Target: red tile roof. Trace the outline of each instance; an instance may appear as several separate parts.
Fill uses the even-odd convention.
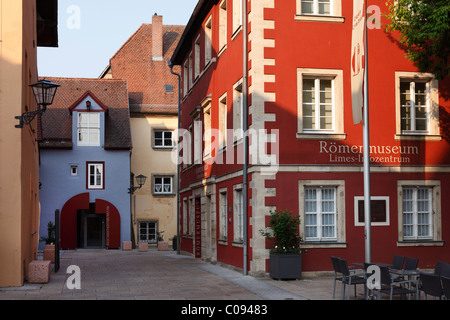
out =
[[[163,61],[152,61],[152,24],[143,24],[123,45],[110,60],[110,65],[112,77],[118,79],[126,79],[128,83],[130,109],[132,113],[154,113],[177,114],[178,98],[178,79],[170,71],[167,61],[170,58],[185,27],[174,25],[163,25]],[[166,93],[165,89],[165,85],[172,85],[173,89],[173,93]],[[177,65],[173,70],[179,74],[180,70]]]
[[[42,116],[42,134],[40,147],[45,148],[67,148],[72,146],[72,116],[69,109],[76,102],[89,91],[107,108],[107,112],[105,116],[105,149],[131,149],[131,141],[130,119],[129,110],[127,84],[125,80],[107,79],[63,78],[47,77],[47,79],[60,85],[57,90],[53,104],[47,107],[47,111]]]

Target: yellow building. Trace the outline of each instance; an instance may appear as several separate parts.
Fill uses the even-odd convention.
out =
[[[57,1],[41,1],[27,0],[0,0],[0,287],[22,286],[28,275],[28,266],[31,261],[37,259],[37,255],[39,236],[39,169],[38,128],[36,120],[22,128],[15,128],[20,123],[15,117],[37,108],[33,94],[29,85],[38,81],[37,64],[37,45],[52,46],[57,46]],[[37,14],[41,17],[38,23]]]
[[[133,193],[131,200],[131,208],[134,237],[135,244],[143,240],[151,244],[156,244],[158,232],[163,233],[164,241],[170,241],[177,232],[177,166],[172,160],[171,152],[176,148],[176,130],[178,126],[178,78],[172,74],[167,62],[177,44],[185,26],[169,25],[163,25],[163,17],[156,14],[152,18],[152,24],[143,24],[125,43],[110,60],[110,64],[99,78],[107,78],[126,79],[128,84],[129,99],[133,147],[131,159],[131,172],[136,176],[144,174],[147,178],[145,185]],[[175,67],[173,71],[179,73],[179,67]]]

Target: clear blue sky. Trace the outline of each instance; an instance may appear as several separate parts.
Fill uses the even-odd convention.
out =
[[[97,78],[109,63],[109,60],[130,36],[144,23],[151,23],[153,14],[163,15],[163,25],[186,25],[196,5],[199,0],[59,0],[59,48],[38,48],[38,70],[39,76],[69,77],[78,77]]]

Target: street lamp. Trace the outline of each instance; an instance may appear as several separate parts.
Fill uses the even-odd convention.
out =
[[[45,79],[37,82],[37,83],[30,85],[33,91],[37,105],[37,110],[23,113],[21,116],[14,117],[20,121],[20,123],[14,127],[18,128],[23,128],[23,124],[30,124],[37,115],[42,115],[46,110],[47,106],[52,104],[57,89],[60,85],[51,82],[51,81]]]
[[[136,176],[136,181],[139,186],[137,187],[133,186],[129,188],[129,193],[132,194],[138,189],[143,188],[141,187],[145,184],[147,177],[141,174],[141,175]]]

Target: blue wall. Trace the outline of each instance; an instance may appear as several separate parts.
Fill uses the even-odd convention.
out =
[[[41,213],[40,224],[40,236],[47,236],[47,225],[49,221],[54,222],[54,214],[56,209],[61,210],[65,203],[75,195],[88,192],[90,196],[90,202],[100,199],[110,202],[118,209],[121,219],[121,241],[131,241],[131,235],[130,196],[127,191],[130,186],[130,150],[103,150],[104,138],[104,130],[100,130],[101,134],[100,147],[86,146],[77,146],[77,140],[73,138],[73,150],[41,149],[40,181],[42,185],[40,192]],[[105,162],[104,190],[93,190],[87,189],[86,162]],[[73,112],[73,137],[77,136],[77,112]],[[74,164],[79,168],[76,176],[71,176],[71,168]],[[104,128],[104,114],[102,111],[101,122],[101,128]],[[45,243],[40,241],[39,249],[44,249]]]

